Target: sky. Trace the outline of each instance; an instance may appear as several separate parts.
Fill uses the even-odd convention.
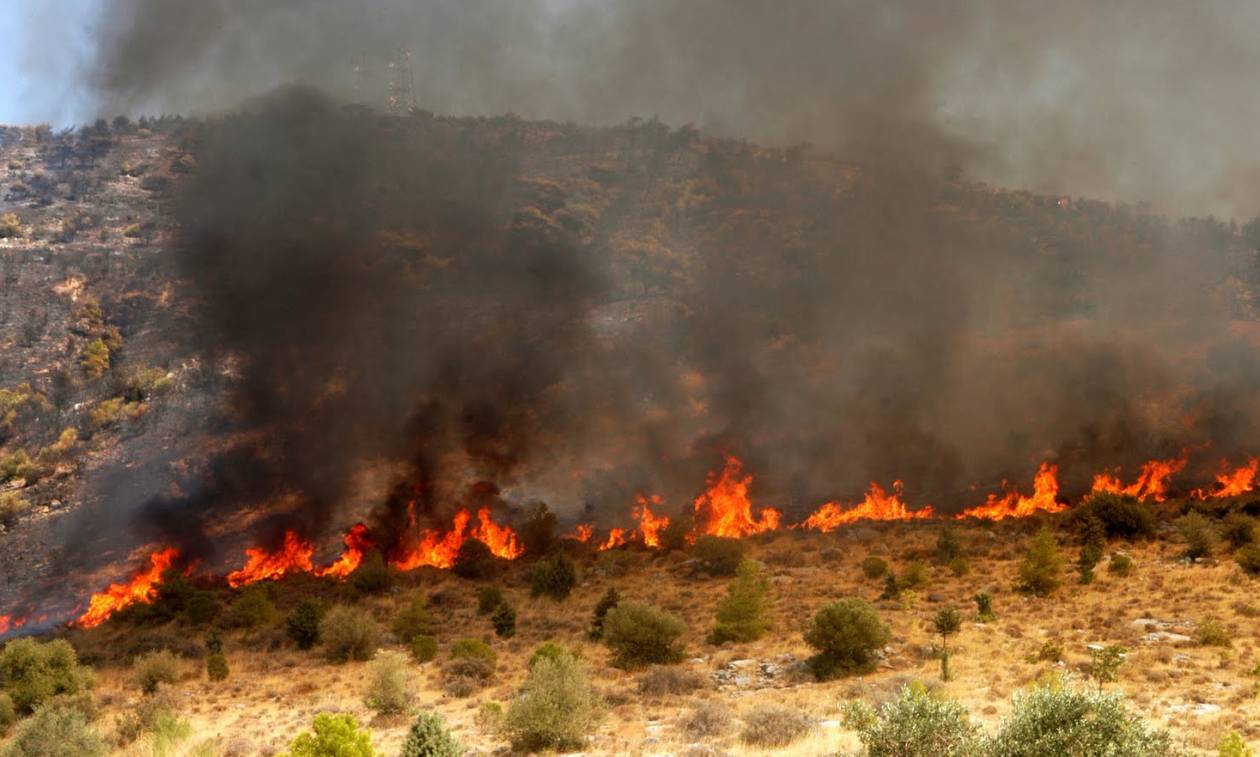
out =
[[[0,44],[0,124],[19,125],[48,122],[56,126],[69,126],[91,118],[94,110],[88,97],[78,84],[81,79],[78,74],[89,59],[91,31],[100,11],[101,0],[1,0],[0,8],[0,37],[10,44]],[[30,50],[24,39],[61,39],[64,44],[55,49]]]

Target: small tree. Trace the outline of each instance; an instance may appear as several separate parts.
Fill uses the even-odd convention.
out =
[[[745,559],[739,566],[736,579],[729,586],[727,596],[722,599],[716,610],[715,625],[708,638],[710,644],[719,644],[730,642],[748,642],[761,638],[770,629],[768,592],[768,582],[762,574],[760,565],[754,561]]]
[[[168,650],[162,649],[137,657],[133,663],[134,678],[144,694],[149,695],[156,692],[160,684],[167,683],[175,683],[179,678],[182,665],[177,657]]]
[[[816,677],[823,680],[850,673],[868,670],[873,666],[876,652],[884,646],[891,637],[890,631],[870,605],[859,598],[846,598],[832,603],[819,610],[805,634],[805,641],[818,652],[808,662]]]
[[[566,599],[577,584],[577,571],[573,561],[563,554],[538,561],[534,566],[531,575],[531,596],[536,597],[544,595],[556,600]]]
[[[1117,680],[1118,672],[1126,657],[1127,649],[1120,645],[1109,645],[1089,648],[1090,660],[1090,667],[1089,674],[1101,691],[1104,684]]]
[[[207,655],[206,662],[206,666],[207,676],[210,681],[218,682],[226,679],[229,675],[229,667],[226,657],[220,653]]]
[[[328,757],[332,755],[339,757],[378,757],[372,746],[370,735],[361,729],[353,715],[343,714],[322,713],[315,716],[312,731],[302,733],[292,742],[288,757]]]
[[[328,612],[320,623],[320,636],[323,642],[325,657],[331,661],[342,662],[351,660],[364,661],[373,657],[379,644],[380,632],[377,623],[360,611],[350,607],[335,607]]]
[[[478,603],[477,613],[483,615],[488,614],[494,611],[503,601],[503,593],[500,587],[496,586],[484,586],[479,588],[477,593]]]
[[[594,609],[590,633],[591,640],[597,641],[602,638],[605,619],[608,612],[620,603],[620,595],[615,587],[609,587]]]
[[[394,576],[381,553],[373,549],[364,559],[360,565],[350,574],[349,581],[350,586],[360,595],[372,595],[385,593],[393,586]]]
[[[383,715],[391,715],[403,712],[409,707],[413,697],[407,671],[407,660],[404,654],[390,650],[379,652],[368,665],[368,680],[364,695],[364,702],[372,710]]]
[[[428,662],[436,658],[437,650],[437,641],[435,637],[431,635],[418,635],[413,637],[409,645],[411,653],[416,662],[421,663]]]
[[[1088,516],[1082,522],[1082,544],[1077,563],[1080,584],[1089,584],[1093,582],[1094,576],[1094,569],[1103,556],[1106,546],[1106,533],[1105,528],[1101,520],[1095,516]]]
[[[465,751],[464,747],[447,729],[441,716],[435,713],[420,713],[410,727],[402,747],[400,757],[462,757]]]
[[[16,709],[21,714],[29,714],[42,704],[59,695],[73,695],[94,688],[95,678],[90,668],[80,665],[73,647],[64,638],[41,643],[28,636],[8,641],[0,653],[0,678]]]
[[[506,713],[505,729],[514,750],[528,752],[547,749],[564,750],[580,749],[601,718],[603,711],[603,701],[594,689],[581,662],[568,655],[539,659],[531,668],[520,695],[513,700]]]
[[[424,596],[417,592],[412,595],[402,610],[396,615],[392,625],[392,630],[399,640],[405,644],[409,644],[414,637],[420,635],[432,635],[434,631],[434,621],[427,607],[427,602]]]
[[[986,592],[979,592],[973,598],[977,606],[977,621],[984,623],[994,622],[995,618],[992,608],[992,596]]]
[[[955,560],[964,556],[964,548],[954,528],[947,526],[939,533],[935,549],[935,561],[940,565],[948,565]]]
[[[1177,519],[1174,523],[1182,537],[1186,540],[1187,544],[1184,557],[1191,560],[1207,557],[1212,553],[1217,541],[1217,536],[1212,524],[1205,516],[1198,512],[1190,512]]]
[[[492,615],[491,620],[492,625],[497,636],[504,638],[510,638],[515,634],[517,617],[517,613],[512,606],[505,602],[500,604]]]
[[[949,660],[949,652],[947,646],[948,637],[960,631],[962,620],[961,615],[952,608],[946,608],[938,612],[933,621],[935,632],[942,637],[941,666],[941,676],[943,681],[950,681]]]
[[[668,664],[680,661],[683,655],[678,640],[686,628],[685,624],[673,615],[643,603],[629,600],[620,602],[607,613],[603,625],[603,640],[613,653],[613,665],[629,669],[651,664]]]
[[[526,519],[520,530],[521,541],[526,555],[539,557],[549,554],[558,542],[556,534],[558,521],[556,515],[550,511],[547,505],[542,502],[536,502],[532,506]]]
[[[285,619],[286,633],[299,649],[308,650],[314,647],[320,640],[319,626],[327,610],[327,606],[323,602],[316,599],[307,598],[300,601],[294,609]]]
[[[1020,590],[1039,596],[1046,596],[1059,586],[1063,567],[1063,560],[1058,551],[1053,533],[1046,527],[1042,527],[1038,532],[1024,560],[1019,567]]]

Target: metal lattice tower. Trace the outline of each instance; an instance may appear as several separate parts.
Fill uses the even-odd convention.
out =
[[[412,69],[412,54],[410,50],[402,48],[398,48],[388,61],[388,75],[387,106],[390,111],[396,113],[408,113],[415,110],[416,106],[414,82],[414,77]]]

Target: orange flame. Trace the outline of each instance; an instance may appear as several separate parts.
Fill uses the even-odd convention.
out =
[[[1246,464],[1231,471],[1226,471],[1216,476],[1217,484],[1213,490],[1206,493],[1207,497],[1221,498],[1241,495],[1255,490],[1257,481],[1257,473],[1260,469],[1260,459],[1252,457]],[[1195,492],[1202,498],[1205,492]]]
[[[1047,463],[1042,463],[1034,479],[1034,494],[1030,497],[1024,497],[1016,491],[1007,491],[1000,497],[990,493],[984,504],[966,510],[954,518],[963,519],[970,517],[991,520],[1000,520],[1010,517],[1026,517],[1038,512],[1056,513],[1066,510],[1068,506],[1056,500],[1059,487],[1057,480],[1057,466]]]
[[[324,568],[316,571],[316,575],[322,577],[330,577],[340,580],[344,580],[359,567],[366,553],[371,549],[372,543],[366,526],[361,523],[357,523],[349,529],[343,540],[345,548],[340,558],[336,561]]]
[[[696,533],[735,538],[756,534],[778,529],[782,513],[772,508],[763,508],[757,517],[753,517],[752,506],[747,493],[753,478],[752,474],[744,475],[741,461],[733,456],[728,456],[721,474],[710,473],[708,477],[708,490],[697,497],[694,503],[696,518]]]
[[[75,623],[84,628],[92,628],[101,624],[117,611],[136,603],[151,604],[157,597],[157,584],[179,554],[179,550],[172,547],[149,554],[149,567],[138,572],[126,583],[115,583],[110,585],[103,591],[92,595],[89,601],[87,610]]]
[[[28,618],[20,617],[14,620],[11,615],[0,615],[0,635],[4,635],[8,633],[12,630],[16,630],[25,626]],[[45,615],[40,617],[40,622],[43,622],[47,616]]]
[[[606,551],[623,545],[628,542],[628,536],[626,530],[615,527],[610,530],[607,540],[598,547],[599,551]]]
[[[661,546],[661,535],[663,531],[669,524],[671,519],[667,516],[654,514],[650,508],[650,504],[662,505],[662,498],[658,495],[653,495],[649,498],[641,495],[637,495],[638,505],[633,512],[633,517],[639,521],[639,528],[644,546],[658,550]]]
[[[1187,459],[1184,455],[1179,458],[1167,460],[1153,460],[1143,464],[1141,473],[1135,481],[1127,486],[1123,485],[1118,477],[1105,472],[1094,476],[1091,492],[1106,492],[1130,495],[1143,499],[1153,499],[1158,502],[1166,499],[1168,480],[1186,466]]]
[[[246,549],[247,561],[245,566],[228,574],[227,579],[229,585],[234,588],[259,581],[279,579],[287,575],[297,573],[310,573],[314,571],[312,560],[315,547],[292,530],[285,532],[283,544],[277,552],[270,552],[260,547]]]
[[[589,542],[593,535],[594,531],[594,525],[589,523],[576,525],[574,530],[564,535],[562,538],[572,539],[581,543],[585,543]]]
[[[444,534],[432,529],[422,530],[414,547],[391,562],[394,567],[404,571],[424,566],[443,568],[452,568],[460,548],[467,539],[475,539],[484,543],[496,557],[508,560],[516,559],[525,551],[511,526],[497,524],[493,520],[489,508],[481,508],[478,512],[478,524],[469,529],[471,514],[463,508],[454,516],[451,529]],[[416,521],[413,507],[409,506],[409,519],[413,527]]]
[[[837,502],[827,502],[796,527],[829,532],[841,526],[863,520],[886,521],[900,521],[931,518],[934,514],[933,508],[928,506],[915,510],[910,510],[901,498],[902,482],[894,481],[891,495],[875,482],[871,483],[863,501],[845,511]]]

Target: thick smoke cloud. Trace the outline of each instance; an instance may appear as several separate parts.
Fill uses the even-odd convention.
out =
[[[386,57],[397,46],[413,50],[419,106],[441,113],[492,114],[513,111],[531,117],[605,124],[653,114],[672,124],[694,122],[703,128],[763,142],[808,142],[858,157],[876,149],[961,164],[978,177],[1039,190],[1153,203],[1167,211],[1251,216],[1259,205],[1256,124],[1260,106],[1252,96],[1260,66],[1260,8],[1245,0],[1226,0],[1207,7],[1171,0],[1032,2],[908,0],[888,3],[804,0],[787,5],[745,0],[598,2],[594,0],[435,0],[430,2],[309,0],[169,2],[162,0],[110,0],[101,18],[99,58],[85,68],[104,111],[212,112],[287,82],[307,82],[349,97],[383,100]]]

